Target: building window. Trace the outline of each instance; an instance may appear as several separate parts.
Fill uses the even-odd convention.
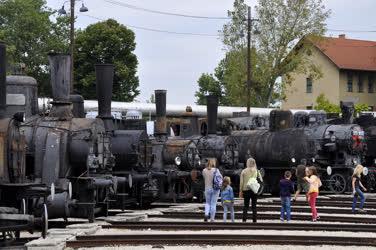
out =
[[[368,93],[374,93],[374,75],[370,74],[368,77]]]
[[[347,76],[347,92],[353,92],[353,77],[351,73],[348,73]]]
[[[312,93],[312,79],[310,78],[306,78],[306,93]]]
[[[306,106],[307,111],[308,110],[312,110],[313,108],[313,106]]]
[[[363,78],[362,74],[359,74],[358,79],[358,92],[361,93],[363,92]]]

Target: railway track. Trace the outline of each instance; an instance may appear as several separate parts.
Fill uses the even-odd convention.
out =
[[[318,207],[318,211],[321,213],[332,214],[346,214],[348,215],[353,214],[351,210],[351,207],[345,208],[341,207],[337,208],[333,207],[327,208],[329,207]],[[280,211],[280,205],[274,204],[270,204],[268,205],[258,205],[257,207],[257,211],[264,212],[272,212],[272,211],[276,212]],[[296,212],[303,213],[311,213],[311,209],[306,205],[305,207],[300,207],[292,206],[291,209],[292,213]],[[374,210],[367,210],[366,214],[371,215],[376,215],[376,209]],[[244,206],[240,206],[236,205],[235,207],[235,211],[242,211],[243,207]],[[223,208],[221,206],[217,206],[217,211],[222,212]]]
[[[358,232],[376,232],[376,226],[368,224],[367,225],[351,224],[316,223],[244,223],[228,223],[218,222],[210,223],[186,221],[163,222],[155,221],[142,221],[140,222],[112,222],[111,225],[103,225],[102,228],[107,229],[117,229],[140,230],[167,230],[165,231],[174,230],[191,230],[195,231],[206,230],[280,230],[297,231],[309,229],[311,231],[335,231]]]
[[[242,245],[246,244],[279,245],[329,245],[352,246],[376,246],[376,239],[369,237],[348,237],[326,236],[274,235],[260,235],[238,234],[192,234],[188,233],[182,234],[142,234],[138,233],[137,234],[109,235],[77,236],[75,240],[65,242],[67,247],[73,248],[90,247],[117,246],[120,245],[190,245]]]
[[[355,223],[376,224],[376,217],[373,218],[369,217],[351,216],[338,216],[320,215],[320,221],[331,222]],[[163,212],[163,214],[152,214],[148,217],[161,218],[169,218],[190,219],[204,219],[204,213],[198,212]],[[273,214],[269,214],[259,213],[257,216],[258,220],[279,220],[279,214],[277,213]],[[298,214],[292,214],[292,220],[305,221],[311,221],[311,215]],[[242,213],[236,212],[234,217],[237,219],[242,219]],[[222,213],[216,213],[216,219],[222,219]],[[252,219],[252,214],[251,211],[248,215],[248,219]]]

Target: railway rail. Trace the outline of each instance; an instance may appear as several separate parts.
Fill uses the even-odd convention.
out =
[[[331,214],[345,214],[349,215],[353,214],[350,206],[346,208],[347,207],[343,208],[343,206],[337,205],[337,207],[318,207],[318,212],[322,213]],[[261,205],[257,207],[257,211],[264,212],[279,212],[280,210],[280,204],[276,204],[274,203],[267,206],[268,205]],[[311,213],[311,210],[307,205],[303,207],[302,206],[298,207],[294,206],[291,207],[291,212],[294,213],[298,212],[299,213]],[[376,215],[376,209],[368,209],[366,212],[367,215]],[[244,206],[237,205],[234,207],[235,211],[242,211],[243,207]],[[223,212],[223,208],[220,206],[218,206],[217,209],[218,212]]]
[[[376,227],[372,225],[347,224],[343,223],[339,224],[327,223],[278,223],[271,222],[265,223],[226,223],[220,222],[208,223],[188,221],[161,222],[159,221],[144,221],[140,222],[112,222],[111,225],[103,225],[102,228],[107,229],[117,229],[140,230],[163,230],[167,231],[172,230],[191,230],[195,231],[204,230],[283,230],[296,231],[309,229],[311,231],[335,231],[358,232],[376,232]]]
[[[246,244],[279,245],[329,245],[352,246],[376,246],[376,239],[369,237],[348,237],[326,236],[318,236],[276,235],[260,235],[238,234],[192,234],[188,233],[182,234],[142,234],[138,233],[137,234],[109,235],[77,236],[76,240],[68,241],[66,242],[66,246],[71,248],[92,247],[114,246],[121,245],[198,245],[202,244],[209,245],[242,245]]]
[[[338,216],[324,215],[320,215],[320,221],[333,222],[353,223],[376,224],[376,217],[371,217],[349,216]],[[194,219],[204,219],[204,213],[198,212],[163,212],[163,214],[152,214],[148,215],[149,217],[160,218],[165,218]],[[279,220],[280,213],[270,214],[258,213],[257,217],[260,220]],[[292,214],[292,220],[305,221],[311,221],[311,215],[299,214]],[[242,219],[242,213],[236,212],[234,217],[237,219]],[[222,213],[216,213],[216,219],[222,219]],[[252,213],[248,213],[248,219],[252,219]]]

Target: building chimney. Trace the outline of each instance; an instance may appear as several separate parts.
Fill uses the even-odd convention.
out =
[[[4,43],[0,42],[0,118],[2,118],[4,116],[6,107],[6,46]]]
[[[341,39],[346,39],[346,35],[344,34],[340,34],[339,37]]]
[[[157,136],[162,137],[167,135],[167,129],[166,110],[166,90],[155,90],[155,94],[156,114],[156,121],[155,136]]]
[[[209,95],[205,98],[207,98],[207,110],[208,128],[208,134],[216,134],[217,132],[217,126],[218,108],[218,97],[214,95]]]
[[[111,131],[114,129],[113,126],[111,111],[111,104],[113,87],[114,69],[114,64],[95,64],[96,78],[96,86],[98,102],[98,117],[104,121],[105,125],[107,131]]]
[[[70,93],[70,75],[71,57],[69,54],[49,53],[48,58],[50,65],[51,83],[53,99],[52,106],[49,116],[53,117],[57,117],[62,120],[67,120],[73,118],[73,115],[71,110]]]

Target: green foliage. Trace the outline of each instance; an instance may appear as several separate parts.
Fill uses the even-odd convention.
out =
[[[96,99],[95,76],[95,70],[94,65],[98,63],[111,63],[115,65],[115,71],[113,91],[113,100],[120,101],[132,101],[139,93],[138,87],[140,82],[136,75],[137,71],[138,60],[134,52],[136,46],[135,39],[135,34],[131,30],[112,19],[109,19],[105,21],[90,25],[84,30],[79,30],[77,33],[75,51],[75,88],[83,95],[85,99]]]
[[[47,8],[45,0],[0,0],[0,39],[7,44],[8,60],[8,65],[23,63],[26,67],[26,74],[36,78],[40,95],[49,95],[49,81],[48,70],[46,66],[48,63],[47,55],[49,51],[53,50],[65,52],[68,47],[68,20],[65,16],[54,19],[54,13],[51,9]]]
[[[355,113],[358,114],[365,111],[369,111],[369,106],[367,104],[357,103],[359,104],[355,104]]]
[[[206,95],[211,94],[211,95],[215,95],[219,97],[219,103],[222,105],[226,105],[226,97],[224,96],[222,83],[212,74],[203,73],[200,77],[198,81],[199,89],[199,91],[196,91],[195,95],[197,99],[197,104],[202,105],[206,105]]]
[[[317,110],[322,110],[328,113],[340,113],[341,111],[339,105],[334,104],[330,103],[330,101],[326,98],[324,94],[321,94],[317,97],[316,102],[316,106],[314,106],[314,109]]]
[[[331,12],[324,9],[323,0],[273,0],[259,0],[256,10],[258,22],[253,22],[253,28],[259,30],[258,34],[252,34],[253,49],[252,54],[252,105],[267,106],[280,99],[287,84],[291,83],[291,73],[303,72],[309,74],[314,78],[320,77],[321,73],[319,68],[308,60],[308,56],[312,47],[312,43],[302,42],[296,47],[296,43],[309,35],[313,40],[325,33],[325,22]],[[228,15],[231,19],[221,30],[222,40],[227,51],[225,61],[224,80],[231,105],[245,105],[246,101],[245,91],[246,77],[246,69],[247,7],[243,0],[234,0],[233,11],[228,11]],[[285,76],[278,86],[277,81],[281,76]]]

